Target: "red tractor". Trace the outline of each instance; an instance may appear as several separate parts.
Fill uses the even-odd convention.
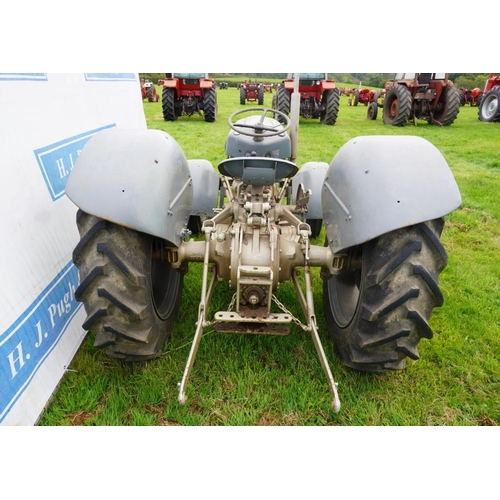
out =
[[[478,88],[475,88],[471,90],[467,88],[460,88],[461,95],[460,96],[460,102],[463,107],[466,104],[468,104],[471,106],[479,106],[482,94],[483,94],[482,90]]]
[[[217,114],[216,84],[214,80],[209,78],[207,73],[166,73],[166,77],[163,83],[162,103],[163,115],[165,121],[174,121],[180,116],[190,116],[196,113],[204,117],[205,122],[215,122]]]
[[[299,113],[302,118],[319,118],[322,124],[330,125],[334,125],[337,119],[340,101],[340,91],[336,86],[334,80],[329,80],[327,73],[301,73],[299,77],[300,109]],[[288,116],[290,112],[291,102],[291,96],[294,90],[294,74],[289,74],[277,88],[276,94],[273,96],[272,107]]]
[[[367,89],[353,89],[349,97],[349,106],[356,106],[360,103],[367,106],[372,102],[376,101],[379,94],[375,90]]]
[[[394,78],[385,84],[386,94],[383,104],[383,120],[386,125],[403,126],[411,119],[415,125],[417,119],[425,120],[430,124],[436,124],[442,126],[451,125],[455,120],[459,112],[460,104],[460,91],[453,84],[446,73],[397,73]]]
[[[260,83],[254,83],[245,81],[244,83],[240,84],[239,91],[240,89],[240,104],[245,105],[246,101],[253,102],[257,101],[261,107],[264,103],[265,86]]]
[[[159,102],[159,97],[156,90],[154,83],[149,80],[140,79],[142,99],[143,100],[147,98],[149,102]]]
[[[500,122],[500,76],[495,76],[494,74],[490,74],[486,83],[479,105],[478,116],[479,120],[487,122]]]

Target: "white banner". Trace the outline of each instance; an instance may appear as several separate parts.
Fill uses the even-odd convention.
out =
[[[113,127],[142,129],[146,128],[138,73],[83,73],[79,74],[41,73],[0,73],[0,215],[0,227],[2,239],[0,269],[0,425],[32,425],[36,423],[84,337],[85,333],[81,328],[85,315],[82,305],[75,300],[74,293],[79,283],[77,270],[72,261],[72,252],[79,240],[75,219],[77,208],[64,194],[67,178],[81,150],[90,137],[101,130]]]

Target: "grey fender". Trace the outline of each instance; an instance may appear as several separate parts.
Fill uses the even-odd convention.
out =
[[[187,226],[193,198],[193,187],[187,160],[179,144],[167,133],[157,130],[108,129],[95,134],[86,144],[77,160],[66,185],[66,195],[83,211],[124,226],[165,239],[177,247],[180,243],[183,231]]]
[[[308,203],[308,211],[306,215],[307,219],[323,219],[322,202],[322,189],[325,177],[328,167],[328,163],[324,162],[307,162],[301,167],[299,171],[292,179],[292,204],[296,203],[296,198],[299,185],[301,184],[305,190],[311,189],[312,193]]]
[[[322,191],[323,214],[329,246],[335,252],[363,243],[393,230],[444,216],[461,205],[461,197],[455,179],[446,161],[437,148],[425,139],[413,136],[362,136],[348,141],[336,154],[327,171]]]
[[[200,159],[188,160],[188,164],[193,183],[193,199],[191,211],[191,215],[199,215],[214,216],[214,210],[218,205],[218,199],[220,183],[220,178],[209,161]]]

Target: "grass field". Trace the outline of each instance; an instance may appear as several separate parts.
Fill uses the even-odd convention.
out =
[[[189,401],[182,407],[177,401],[177,384],[181,379],[195,329],[196,315],[200,295],[201,267],[191,263],[185,283],[181,312],[174,328],[173,336],[161,358],[146,363],[126,364],[112,359],[92,347],[93,335],[89,334],[76,355],[55,396],[38,425],[144,425],[244,425],[439,426],[479,426],[500,424],[500,124],[479,122],[476,108],[462,107],[455,124],[442,128],[422,122],[400,128],[384,126],[380,114],[376,121],[367,120],[365,106],[350,107],[342,96],[339,117],[334,127],[322,125],[316,120],[300,120],[298,155],[299,166],[308,161],[330,162],[340,147],[351,138],[362,135],[417,135],[428,140],[441,151],[453,172],[462,195],[462,206],[447,217],[442,241],[449,254],[448,265],[441,275],[440,284],[446,302],[430,317],[435,336],[419,343],[420,361],[408,361],[404,371],[376,376],[344,368],[334,355],[323,315],[321,279],[315,274],[314,296],[320,334],[339,392],[343,409],[336,415],[331,410],[331,396],[309,334],[294,326],[289,337],[242,336],[217,334],[208,328],[202,340],[187,390]],[[216,123],[207,123],[199,116],[183,117],[173,123],[163,121],[161,103],[143,103],[148,128],[165,130],[177,140],[189,159],[205,158],[215,166],[223,159],[228,116],[240,108],[238,89],[218,90],[218,117]],[[279,299],[302,319],[292,285],[284,284],[278,292]],[[214,310],[227,307],[232,294],[224,282],[216,290]],[[271,107],[271,93],[266,93],[265,105]],[[313,243],[321,245],[325,237],[322,233]]]

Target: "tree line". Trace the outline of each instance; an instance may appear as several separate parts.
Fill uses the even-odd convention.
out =
[[[386,82],[394,77],[394,73],[328,73],[329,78],[334,80],[342,86],[368,87],[383,88]],[[229,78],[233,79],[240,77],[242,83],[245,79],[254,81],[281,80],[286,78],[287,73],[209,73],[209,76],[219,81]],[[462,87],[471,89],[477,87],[483,89],[489,74],[467,73],[450,73],[449,78],[458,88]],[[165,78],[165,73],[140,73],[140,78],[148,79],[156,83],[159,80]]]

